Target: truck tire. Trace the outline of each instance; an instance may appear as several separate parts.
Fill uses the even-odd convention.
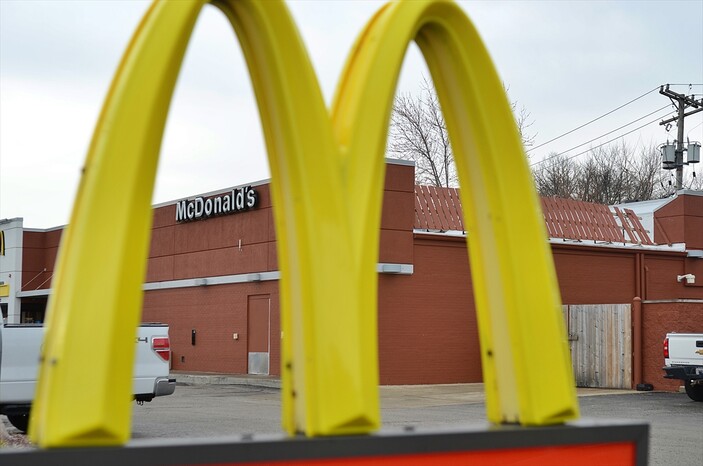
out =
[[[685,380],[685,390],[687,395],[694,401],[703,402],[703,383],[694,384],[689,380]]]
[[[25,413],[21,414],[17,414],[7,415],[8,419],[13,426],[24,433],[26,433],[28,428],[29,417],[29,413]]]

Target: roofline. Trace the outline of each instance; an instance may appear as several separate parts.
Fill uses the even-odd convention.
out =
[[[623,251],[652,252],[656,252],[686,254],[687,250],[684,243],[677,243],[670,245],[648,245],[632,243],[608,243],[600,241],[588,240],[578,240],[558,238],[547,238],[550,245],[562,246],[583,247],[601,249],[615,249]],[[444,239],[464,239],[468,236],[465,232],[453,230],[445,231],[428,231],[424,229],[414,229],[412,234],[429,238]]]
[[[698,196],[703,197],[703,190],[697,190],[684,189],[677,191],[676,195],[687,195]]]
[[[153,209],[174,205],[185,199],[192,199],[198,197],[210,197],[226,193],[232,190],[250,186],[252,187],[263,186],[271,183],[271,178],[269,178],[219,189],[208,192],[195,194],[184,197],[151,205]],[[405,160],[389,158],[385,158],[385,163],[393,165],[415,166],[415,162],[410,160]]]
[[[643,204],[649,202],[663,201],[662,204],[652,210],[652,215],[653,214],[667,205],[672,202],[680,196],[686,195],[687,196],[692,196],[703,197],[703,190],[698,190],[682,189],[677,191],[672,195],[666,198],[658,199],[654,199],[622,203],[618,204],[614,204],[613,206],[620,206],[624,207],[631,206],[639,204]]]

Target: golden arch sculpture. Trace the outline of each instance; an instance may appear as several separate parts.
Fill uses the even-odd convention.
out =
[[[398,74],[409,41],[416,40],[427,62],[445,115],[457,163],[472,266],[489,421],[536,425],[559,423],[579,416],[560,308],[560,297],[538,202],[505,92],[476,30],[456,4],[437,0],[393,3],[383,7],[369,22],[352,50],[329,115],[304,46],[286,7],[281,1],[214,0],[235,28],[252,78],[268,149],[281,276],[283,426],[288,433],[302,432],[310,436],[372,432],[380,426],[376,332],[377,261],[387,128]],[[151,199],[161,139],[174,85],[193,26],[205,1],[169,2],[156,0],[142,20],[122,60],[105,103],[91,143],[69,227],[62,244],[49,309],[39,382],[30,428],[32,439],[42,447],[123,444],[129,439],[133,347],[127,344],[139,321],[151,219]],[[328,302],[344,303],[331,311]]]

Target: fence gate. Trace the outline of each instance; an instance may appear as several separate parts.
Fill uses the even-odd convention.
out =
[[[631,304],[601,304],[599,305],[571,305],[563,306],[567,325],[573,368],[577,386],[582,387],[615,388],[631,388],[632,355]]]

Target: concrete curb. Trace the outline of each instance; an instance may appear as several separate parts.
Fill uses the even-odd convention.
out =
[[[193,385],[238,385],[278,389],[281,389],[281,380],[277,377],[250,375],[237,375],[202,373],[191,373],[171,372],[170,377],[175,378],[178,384]],[[399,391],[411,393],[417,396],[434,396],[438,393],[466,395],[479,393],[483,396],[484,388],[483,383],[466,383],[462,384],[409,385],[381,386],[382,392],[394,393]],[[627,389],[587,388],[577,388],[577,397],[587,397],[594,396],[645,393]]]
[[[266,376],[245,376],[214,374],[203,374],[181,373],[175,372],[170,374],[170,377],[175,378],[177,383],[189,385],[241,385],[280,389],[281,385],[280,379]]]

